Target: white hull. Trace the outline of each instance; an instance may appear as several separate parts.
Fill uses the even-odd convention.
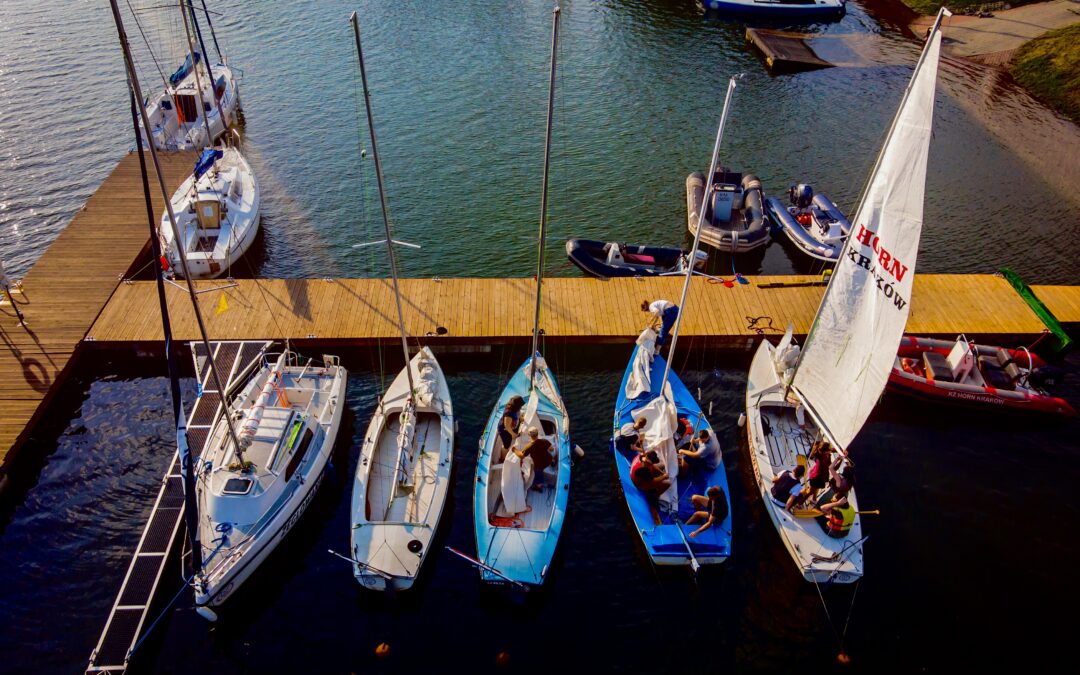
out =
[[[325,368],[297,365],[281,368],[282,387],[278,390],[266,384],[270,368],[264,365],[237,397],[242,403],[233,409],[243,411],[245,416],[234,424],[241,437],[252,410],[263,405],[265,409],[252,443],[245,451],[245,458],[254,463],[253,470],[245,472],[234,468],[235,457],[224,421],[219,422],[204,457],[200,457],[197,486],[200,520],[199,528],[204,568],[196,578],[196,605],[213,607],[222,604],[247,580],[298,521],[312,501],[329,460],[339,428],[344,405],[347,371],[334,363]],[[229,490],[233,481],[251,481],[246,494]],[[260,390],[269,390],[277,400],[260,402]],[[282,391],[288,400],[279,398]]]
[[[361,585],[371,590],[403,590],[411,587],[423,566],[443,512],[451,479],[454,439],[454,420],[451,399],[444,375],[430,349],[425,347],[408,363],[418,390],[415,426],[407,445],[412,459],[402,459],[398,446],[402,415],[409,392],[407,375],[403,369],[385,393],[367,429],[353,484],[350,555],[364,565],[354,564],[354,576]],[[422,372],[425,366],[431,367],[426,380]],[[405,475],[407,485],[398,482]]]
[[[261,195],[258,183],[247,161],[236,148],[227,147],[212,169],[196,180],[193,174],[175,192],[171,201],[192,279],[208,279],[231,273],[233,267],[250,247],[256,238],[261,219],[260,211]],[[168,215],[166,211],[162,216],[160,231],[163,245],[172,272],[179,276],[184,274]],[[211,215],[200,222],[201,210],[208,208]]]
[[[796,518],[772,498],[770,491],[775,475],[797,466],[797,456],[807,454],[818,431],[809,414],[805,416],[805,427],[799,428],[795,419],[795,403],[785,397],[784,388],[773,364],[774,347],[764,339],[755,354],[750,370],[746,394],[747,431],[755,481],[762,495],[762,502],[789,553],[806,580],[821,583],[827,582],[850,583],[857,581],[863,574],[861,519],[857,514],[848,536],[841,539],[829,537],[814,518]],[[770,419],[771,434],[766,435],[762,422],[763,414]],[[858,506],[854,489],[849,494],[849,501],[857,512]]]

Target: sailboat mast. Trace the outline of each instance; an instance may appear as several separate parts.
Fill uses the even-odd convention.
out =
[[[363,55],[361,46],[360,31],[357,12],[352,12],[350,19],[353,27],[357,51],[368,125],[375,164],[389,260],[393,282],[406,373],[408,378],[410,397],[415,392],[408,347],[408,338],[404,321],[393,240],[392,236],[380,157],[377,147],[376,135]]]
[[[205,15],[208,26],[210,30],[217,55],[219,61],[224,62],[224,59],[217,40],[215,31],[212,24],[209,11],[206,4],[206,0],[201,0],[202,7]]]
[[[554,95],[556,72],[559,19],[561,11],[557,5],[553,10],[552,38],[546,130],[543,168],[542,191],[536,281],[536,296],[531,354],[530,383],[529,389],[531,392],[535,379],[540,326],[543,275],[544,271],[549,166],[552,128]]]
[[[188,265],[186,254],[182,245],[178,245],[177,250],[202,342],[207,352],[211,373],[215,386],[222,396],[222,404],[225,410],[224,417],[239,460],[243,461],[243,450],[235,430],[228,401],[224,397],[225,389],[215,364],[204,321]],[[151,129],[144,102],[144,98],[136,74],[128,40],[116,0],[109,0],[112,10],[125,62],[129,83],[134,92],[144,129]],[[171,198],[166,186],[163,173],[154,143],[147,143],[175,241],[179,243],[183,241],[172,205]]]
[[[210,80],[209,84],[211,96],[219,114],[219,118],[222,122],[223,132],[228,128],[228,122],[225,117],[220,101],[217,95],[212,70],[210,64],[209,57],[197,19],[194,6],[192,0],[187,0],[188,12],[203,55],[203,60]],[[208,145],[213,143],[208,141]],[[220,60],[220,49],[219,54]]]
[[[699,246],[701,234],[704,224],[707,201],[711,193],[714,179],[718,164],[718,156],[733,94],[737,81],[742,75],[738,75],[730,77],[709,167],[702,202],[699,206],[698,220],[692,247],[688,257],[688,264],[675,324],[671,336],[671,340],[666,365],[659,389],[662,396],[671,370],[682,319],[686,311],[686,304],[689,290],[694,270],[694,263]]]
[[[207,135],[206,147],[210,147],[213,139],[209,123],[205,102],[203,98],[203,90],[201,82],[201,77],[198,71],[198,64],[190,27],[188,21],[188,13],[184,7],[184,0],[179,0],[179,6],[182,16],[182,21],[184,25],[189,51],[189,55],[192,61],[192,68],[195,74],[197,95],[200,109],[199,113],[203,120]],[[204,54],[202,57],[205,62],[206,58]]]
[[[198,536],[198,512],[195,492],[194,463],[190,448],[183,408],[183,401],[179,378],[179,373],[172,347],[172,334],[164,284],[164,270],[160,264],[161,252],[159,239],[155,224],[155,217],[146,167],[141,129],[134,92],[129,86],[130,108],[135,137],[150,235],[164,339],[177,444],[184,487],[184,517],[192,558],[192,568],[198,571],[202,566],[202,554]]]

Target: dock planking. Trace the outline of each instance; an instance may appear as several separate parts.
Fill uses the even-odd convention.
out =
[[[286,339],[314,344],[369,346],[399,339],[392,285],[387,279],[313,279],[267,280],[235,280],[235,286],[200,294],[199,302],[212,337],[219,340]],[[437,344],[509,344],[525,342],[531,337],[534,283],[533,279],[443,278],[401,280],[406,328],[410,335]],[[693,283],[681,334],[716,347],[747,347],[760,334],[779,335],[791,321],[798,336],[807,333],[824,289],[810,276],[756,276],[732,287],[702,279]],[[908,331],[922,335],[1021,338],[1038,336],[1045,326],[1004,280],[992,275],[916,275]],[[682,278],[630,278],[605,280],[560,277],[546,279],[541,325],[547,337],[576,342],[624,342],[634,339],[644,322],[640,301],[662,298],[679,300]],[[156,292],[153,282],[136,281],[121,283],[89,331],[87,339],[104,346],[131,343],[150,343],[163,340],[159,321],[132,321],[130,317],[156,314]],[[1044,286],[1034,288],[1065,325],[1080,323],[1080,287]],[[170,287],[169,305],[177,340],[197,339],[197,328],[187,293]],[[221,282],[197,282],[197,289],[215,289]]]
[[[5,467],[23,442],[68,373],[87,331],[124,275],[145,255],[149,240],[137,154],[127,154],[26,275],[13,296],[27,323],[21,326],[10,304],[0,305],[0,464]],[[169,189],[175,189],[192,169],[195,153],[162,153],[162,168]],[[164,207],[160,197],[154,201],[155,213]],[[151,181],[157,181],[151,166]]]
[[[755,46],[762,54],[769,69],[778,72],[790,72],[810,70],[831,67],[833,64],[819,57],[806,41],[814,35],[794,33],[770,29],[747,27],[744,39]]]

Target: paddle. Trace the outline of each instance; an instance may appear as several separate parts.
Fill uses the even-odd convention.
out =
[[[510,578],[497,569],[459,551],[446,545],[446,549],[473,565],[479,568],[489,572],[517,587],[527,592],[529,591],[529,586]]]
[[[682,522],[676,521],[675,525],[690,556],[690,567],[693,575],[696,578],[700,565],[693,552],[685,533],[682,528]]]
[[[793,511],[793,515],[797,518],[814,518],[826,515],[821,510],[816,508],[814,509],[797,509]],[[880,515],[880,510],[876,509],[874,510],[868,510],[856,511],[855,513],[859,515]]]

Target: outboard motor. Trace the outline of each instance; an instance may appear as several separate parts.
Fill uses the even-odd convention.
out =
[[[801,209],[807,208],[811,205],[814,194],[812,188],[809,184],[799,184],[789,188],[789,199],[791,204]]]
[[[1062,368],[1050,365],[1046,365],[1032,370],[1028,377],[1028,383],[1040,389],[1045,389],[1055,387],[1063,384],[1065,372]]]

